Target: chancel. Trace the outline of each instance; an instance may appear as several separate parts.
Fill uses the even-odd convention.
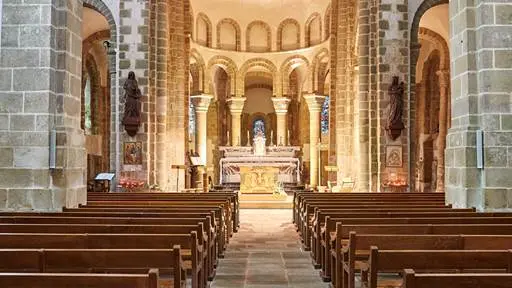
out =
[[[91,287],[177,288],[324,287],[343,288],[412,287],[512,287],[512,0],[35,0],[0,0],[0,288]]]

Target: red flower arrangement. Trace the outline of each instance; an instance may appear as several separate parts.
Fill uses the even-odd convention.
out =
[[[119,183],[119,187],[120,186],[129,192],[132,192],[137,189],[143,188],[145,185],[145,181],[140,180],[136,179],[125,178],[121,178]]]

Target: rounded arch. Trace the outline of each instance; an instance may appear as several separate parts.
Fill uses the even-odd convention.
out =
[[[207,47],[211,47],[212,45],[212,24],[210,20],[207,15],[201,12],[197,14],[196,21],[195,33],[196,37],[196,41],[197,43]],[[200,21],[204,21],[205,25],[206,25],[205,30],[206,28],[206,35],[202,35],[207,39],[200,39],[200,35],[201,33],[199,32],[200,24],[199,26]]]
[[[318,20],[318,25],[319,25],[318,29],[319,33],[318,37],[321,41],[322,37],[322,27],[321,17],[320,13],[316,12],[312,14],[311,14],[307,20],[305,24],[305,41],[306,47],[309,47],[313,45],[315,39],[311,39],[311,35],[312,25],[315,20]]]
[[[213,94],[213,88],[212,90],[213,81],[212,83],[214,73],[214,69],[218,66],[222,67],[227,73],[229,77],[230,81],[230,92],[231,96],[235,96],[236,88],[238,86],[237,77],[237,72],[238,74],[236,63],[231,59],[225,56],[218,55],[211,58],[208,63],[206,79],[205,80],[205,86],[204,86],[206,94]]]
[[[281,77],[282,81],[282,96],[286,96],[290,94],[289,87],[289,83],[290,75],[295,68],[302,65],[306,65],[306,71],[309,71],[310,64],[308,59],[301,55],[293,55],[285,60],[282,64],[280,70]],[[310,75],[306,75],[306,80]]]
[[[246,31],[246,51],[255,52],[271,52],[272,42],[271,29],[269,25],[265,22],[260,20],[256,20],[248,24]],[[259,27],[265,30],[267,35],[266,34],[267,47],[262,47],[254,46],[255,39],[251,39],[251,30],[255,27]]]
[[[190,67],[192,77],[194,82],[192,88],[191,94],[199,93],[204,91],[204,82],[205,64],[203,59],[199,52],[195,49],[193,48],[190,52],[190,56],[194,61],[194,63],[191,62],[191,69]]]
[[[310,67],[310,78],[311,92],[318,92],[324,89],[320,89],[320,85],[323,85],[323,81],[321,81],[321,75],[326,76],[329,65],[322,65],[327,59],[327,63],[331,62],[330,61],[330,54],[328,48],[324,48],[316,54]]]
[[[418,35],[420,27],[420,20],[427,10],[436,6],[444,4],[449,4],[449,0],[424,0],[420,5],[416,11],[412,22],[410,36],[411,41],[410,42],[411,48],[416,47],[414,46],[419,44],[418,38],[420,36]]]
[[[235,32],[235,38],[236,43],[235,48],[236,51],[241,51],[241,30],[240,26],[237,21],[231,18],[224,18],[218,22],[216,29],[216,36],[217,38],[216,45],[218,49],[224,49],[224,47],[222,47],[221,38],[221,29],[222,25],[227,24],[231,25],[234,28]]]
[[[245,77],[250,68],[257,67],[263,67],[269,71],[272,75],[273,79],[273,93],[278,93],[274,95],[280,98],[281,94],[280,91],[279,86],[281,82],[275,66],[272,61],[264,58],[252,58],[254,59],[247,60],[241,67],[238,74],[237,81],[237,92],[236,96],[239,97],[243,96],[245,93]]]
[[[327,6],[324,18],[324,40],[326,40],[330,37],[331,23],[331,5],[329,2],[328,8]]]
[[[439,70],[448,70],[450,66],[449,49],[447,44],[443,37],[439,34],[427,28],[420,27],[418,33],[418,39],[423,39],[430,42],[434,44],[439,48],[440,58],[440,65]]]
[[[277,50],[282,51],[296,49],[300,48],[300,38],[301,30],[300,24],[297,20],[290,18],[283,20],[279,25],[277,32]],[[283,29],[288,25],[293,25],[296,27],[297,31],[295,43],[295,46],[294,46],[289,49],[287,47],[283,47]]]
[[[115,19],[112,13],[108,7],[103,1],[99,0],[83,0],[83,6],[94,10],[101,14],[106,18],[110,28],[110,38],[111,44],[115,44],[116,43],[117,35],[117,27]]]

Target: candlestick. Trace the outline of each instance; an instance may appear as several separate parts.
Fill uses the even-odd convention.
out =
[[[247,142],[246,146],[249,147],[250,145],[250,132],[248,129],[247,134]]]
[[[287,131],[287,144],[288,146],[289,144],[288,143],[291,143],[290,132],[289,128]]]
[[[273,144],[273,130],[271,130],[270,143],[271,147]]]
[[[229,146],[230,140],[230,134],[228,130],[227,133],[227,143],[226,141],[227,144],[225,145]]]

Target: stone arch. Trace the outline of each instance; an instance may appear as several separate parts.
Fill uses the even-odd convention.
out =
[[[270,52],[272,49],[272,44],[271,29],[269,25],[265,22],[260,20],[257,20],[252,22],[247,26],[246,33],[246,51],[255,52]],[[251,35],[250,37],[251,30],[255,27],[259,27],[263,28],[266,32],[267,36],[267,47],[258,47],[252,46],[250,45],[254,45],[254,39],[251,40]]]
[[[233,26],[235,30],[236,36],[236,44],[235,51],[241,51],[241,30],[240,26],[237,21],[231,18],[224,18],[218,22],[216,29],[217,44],[216,44],[218,49],[225,49],[222,47],[221,38],[221,26],[224,24],[229,24]]]
[[[416,69],[420,48],[419,38],[420,20],[427,10],[433,7],[444,4],[449,4],[449,0],[424,0],[420,5],[416,11],[413,18],[410,31],[409,68],[410,81],[409,88],[409,111],[416,106]],[[410,177],[410,183],[415,183],[415,175],[412,170],[415,166],[416,160],[415,153],[414,153],[416,145],[415,137],[408,137],[409,141],[409,169],[411,169],[409,173]],[[409,126],[409,135],[416,135],[415,126],[414,124]],[[416,123],[416,117],[415,113],[410,113],[409,118],[410,123]]]
[[[211,47],[212,45],[212,24],[210,20],[207,15],[201,12],[198,14],[196,18],[196,31],[195,29],[196,41],[197,43],[207,47]],[[199,26],[199,21],[204,21],[206,25],[206,37],[205,41],[200,41],[199,36],[199,30],[198,32]]]
[[[324,89],[319,89],[319,84],[320,86],[322,81],[319,81],[319,76],[321,72],[322,64],[321,66],[321,61],[326,58],[330,58],[330,54],[328,48],[324,48],[321,50],[316,54],[310,67],[310,79],[309,79],[311,87],[311,92],[316,92]],[[326,68],[330,68],[328,64]]]
[[[326,40],[330,37],[331,23],[331,15],[332,11],[331,9],[331,5],[330,2],[326,10],[324,18],[324,40]]]
[[[313,46],[311,36],[311,26],[313,21],[317,19],[318,19],[320,27],[319,28],[319,34],[320,32],[319,38],[321,41],[322,37],[322,27],[321,17],[320,13],[316,12],[311,15],[310,15],[305,24],[305,41],[306,47],[308,47]]]
[[[88,8],[92,9],[98,12],[104,16],[109,24],[110,30],[110,38],[111,44],[115,44],[116,43],[117,35],[117,27],[115,19],[112,13],[105,3],[103,1],[99,0],[83,0],[83,5]],[[115,45],[111,46],[115,48]]]
[[[301,30],[300,24],[297,20],[290,18],[283,20],[279,25],[277,32],[277,49],[278,51],[282,51],[296,49],[300,48],[300,28]],[[286,49],[286,47],[283,47],[283,29],[288,25],[294,25],[297,29],[296,41],[296,45],[295,47],[290,49]]]
[[[298,64],[305,64],[308,72],[310,68],[310,65],[309,60],[305,57],[301,55],[293,55],[285,60],[282,64],[280,70],[281,77],[282,81],[282,96],[283,96],[287,97],[290,91],[289,90],[289,78],[291,73],[294,69],[295,67],[294,66]],[[310,77],[307,75],[306,79]]]
[[[252,58],[254,59],[247,60],[241,67],[238,73],[237,82],[237,92],[236,97],[242,97],[245,93],[245,79],[246,75],[250,68],[256,67],[258,66],[263,67],[271,73],[273,77],[273,90],[274,96],[280,97],[281,95],[279,87],[281,85],[281,81],[279,75],[275,66],[270,60],[263,58]]]
[[[195,66],[194,68],[192,63],[191,66],[191,73],[194,79],[194,80],[197,84],[198,85],[192,88],[192,89],[196,91],[191,91],[191,93],[196,93],[205,91],[204,90],[204,82],[205,76],[204,78],[205,68],[205,64],[203,59],[199,52],[195,49],[191,49],[190,56],[192,58],[195,60]]]
[[[448,46],[444,38],[439,34],[427,28],[421,27],[420,26],[418,35],[418,39],[424,39],[430,42],[435,44],[439,48],[440,56],[440,70],[445,70],[449,69],[450,65],[450,61],[449,50]]]
[[[118,29],[114,15],[105,3],[101,0],[83,0],[82,3],[83,6],[94,10],[104,16],[108,22],[110,31],[109,36],[110,48],[113,51],[118,48],[117,38],[118,36]],[[108,78],[110,87],[110,99],[106,99],[109,107],[112,106],[117,105],[117,96],[119,92],[117,88],[122,84],[116,81],[116,73],[108,73],[110,74]],[[117,69],[116,65],[118,61],[118,54],[114,52],[113,53],[108,53],[108,67],[109,71],[116,71]],[[109,134],[105,140],[110,143],[106,149],[110,150],[106,156],[109,157],[110,152],[119,153],[119,148],[116,144],[114,137],[110,138]],[[116,167],[118,163],[116,163],[115,159],[111,158],[107,164],[110,170],[117,170]],[[107,119],[109,123],[108,127],[113,127],[114,123],[112,123],[113,117],[108,113]],[[106,111],[110,113],[110,108]]]
[[[218,55],[213,57],[209,60],[207,70],[206,68],[207,73],[205,79],[205,84],[204,88],[206,94],[213,94],[213,90],[212,87],[213,83],[212,81],[214,73],[213,72],[215,67],[218,66],[222,67],[227,73],[229,77],[230,81],[230,93],[232,98],[235,94],[238,85],[237,76],[238,70],[235,62],[231,59],[225,56]]]

